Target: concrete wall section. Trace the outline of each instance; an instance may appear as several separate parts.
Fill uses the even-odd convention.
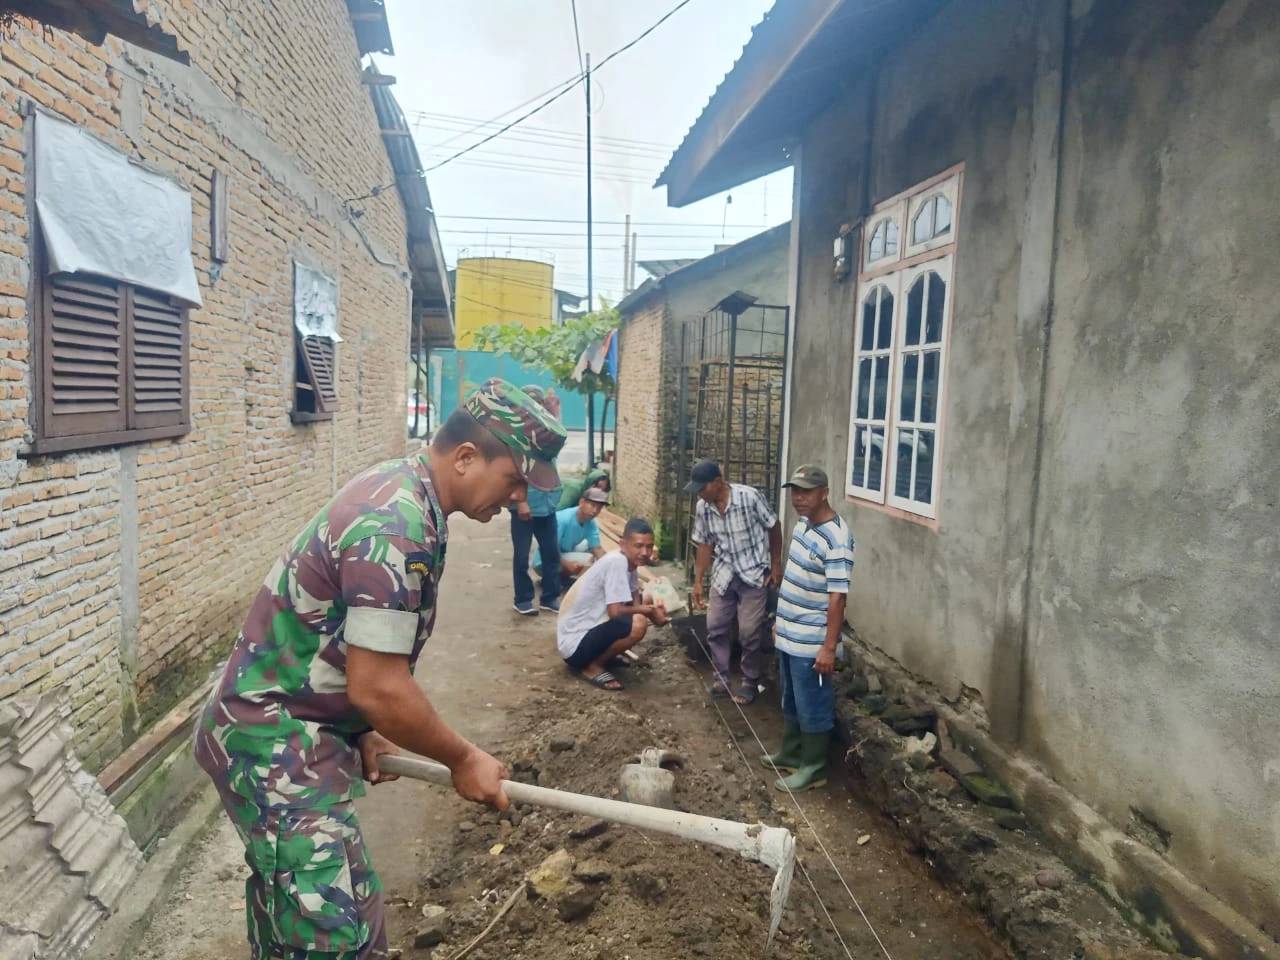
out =
[[[788,270],[786,233],[782,230],[768,246],[753,251],[750,255],[736,256],[732,250],[720,254],[725,259],[712,270],[690,272],[686,280],[679,272],[668,276],[666,284],[672,319],[677,324],[699,318],[711,310],[727,295],[739,290],[755,296],[761,304],[785,305],[787,300]]]
[[[810,129],[802,147],[800,260],[790,462],[823,461],[837,480],[834,499],[851,522],[859,545],[859,565],[850,606],[850,620],[864,636],[954,695],[963,684],[988,697],[996,683],[995,643],[1003,543],[1009,403],[1005,390],[1017,314],[1023,206],[1026,198],[1031,104],[1035,79],[1034,6],[1022,0],[998,0],[977,11],[968,5],[950,4],[875,74],[869,205],[885,200],[959,163],[965,164],[959,219],[952,329],[945,400],[937,529],[844,497],[854,328],[855,281],[832,279],[831,242],[840,226],[862,215],[869,90],[852,90]],[[801,382],[827,385],[821,392],[798,389]]]
[[[1062,783],[1150,842],[1275,937],[1280,930],[1280,748],[1269,734],[1280,706],[1274,625],[1280,621],[1280,519],[1276,497],[1280,444],[1280,339],[1274,259],[1280,236],[1276,197],[1280,196],[1280,9],[1268,0],[1171,3],[1154,17],[1151,4],[1078,3],[1064,148],[1064,182],[1044,433],[1044,463],[1034,564],[1026,746]]]

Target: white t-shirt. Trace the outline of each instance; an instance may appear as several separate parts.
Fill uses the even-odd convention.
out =
[[[557,621],[557,647],[562,657],[570,657],[577,651],[582,639],[588,631],[606,619],[608,605],[615,603],[630,603],[638,589],[638,576],[636,571],[630,570],[627,558],[619,551],[611,551],[592,565],[573,587],[564,599]]]

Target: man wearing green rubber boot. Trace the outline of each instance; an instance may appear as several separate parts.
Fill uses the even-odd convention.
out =
[[[800,466],[785,486],[790,492],[792,505],[800,519],[793,530],[788,557],[778,597],[775,638],[784,721],[782,750],[760,758],[763,766],[787,774],[776,782],[776,789],[794,792],[826,785],[828,745],[834,725],[835,700],[832,673],[838,652],[854,561],[854,542],[849,528],[829,504],[829,477],[819,465]]]

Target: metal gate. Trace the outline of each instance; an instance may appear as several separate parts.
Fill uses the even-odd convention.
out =
[[[736,292],[702,317],[686,322],[681,329],[681,358],[678,401],[677,476],[682,487],[693,464],[703,457],[719,461],[725,480],[758,488],[776,510],[781,468],[782,415],[786,392],[786,364],[789,307],[757,304],[753,298]],[[682,547],[688,579],[692,578],[696,549],[691,540],[695,498],[680,493],[676,517],[675,543]]]

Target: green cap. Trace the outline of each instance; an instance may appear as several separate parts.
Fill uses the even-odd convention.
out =
[[[806,490],[816,489],[830,486],[828,475],[822,467],[812,464],[806,464],[798,467],[793,473],[788,483],[784,484],[784,489],[793,487]]]
[[[467,397],[463,407],[492,434],[508,446],[517,465],[528,484],[541,491],[555,490],[560,484],[554,461],[565,443],[566,435],[561,425],[544,407],[518,388],[498,377],[487,381]]]

